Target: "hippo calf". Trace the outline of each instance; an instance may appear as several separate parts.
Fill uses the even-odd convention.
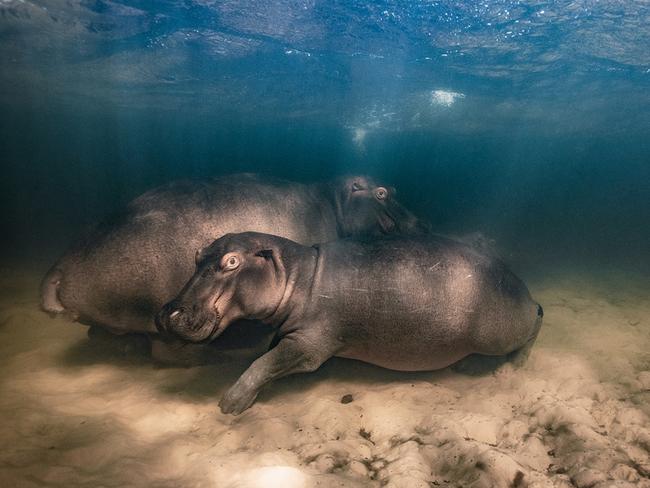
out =
[[[360,176],[338,178],[329,182],[308,185],[248,174],[234,174],[206,181],[180,181],[151,190],[132,201],[123,212],[102,224],[66,252],[48,272],[41,285],[41,307],[47,312],[66,315],[79,322],[103,328],[115,334],[138,333],[158,334],[153,319],[162,305],[173,298],[192,275],[194,269],[195,251],[227,233],[251,230],[276,234],[307,244],[355,235],[420,232],[426,226],[397,202],[392,188],[379,186],[371,178]]]
[[[220,402],[221,412],[239,414],[250,406],[265,383],[288,374],[313,371],[331,356],[352,358],[395,370],[417,371],[443,368],[471,354],[496,355],[512,354],[512,359],[521,362],[525,360],[541,326],[543,310],[531,297],[525,285],[498,259],[476,252],[472,247],[444,237],[432,235],[387,237],[372,241],[346,239],[307,247],[277,236],[248,232],[223,236],[201,253],[194,275],[176,298],[160,310],[156,322],[161,331],[192,342],[213,341],[234,321],[242,318],[257,319],[274,327],[277,332],[277,345],[254,362],[225,394]]]

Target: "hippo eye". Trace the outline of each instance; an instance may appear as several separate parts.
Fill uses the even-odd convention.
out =
[[[240,264],[240,258],[235,254],[230,253],[225,255],[222,259],[222,264],[221,266],[223,271],[228,271],[236,269]]]
[[[352,185],[351,190],[353,192],[355,192],[363,190],[362,186],[358,182],[354,182]]]
[[[388,193],[387,189],[383,187],[380,187],[375,190],[375,197],[379,200],[384,200],[388,197]]]

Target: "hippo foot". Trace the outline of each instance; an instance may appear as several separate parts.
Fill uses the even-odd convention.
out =
[[[250,407],[253,403],[258,395],[258,391],[246,388],[236,383],[224,395],[219,402],[219,406],[223,414],[229,414],[238,415]]]
[[[514,369],[521,369],[526,363],[533,345],[535,341],[535,337],[530,340],[522,347],[505,355],[499,356],[490,356],[478,354],[472,354],[467,356],[451,366],[452,370],[458,373],[473,376],[480,376],[492,373],[501,367],[506,364],[511,364]]]
[[[508,359],[512,364],[515,369],[521,368],[525,365],[528,360],[531,350],[534,344],[536,339],[536,335],[527,342],[524,346],[519,349],[514,351],[508,355]]]

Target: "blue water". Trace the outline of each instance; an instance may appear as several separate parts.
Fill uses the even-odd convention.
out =
[[[480,231],[495,239],[503,253],[513,260],[543,267],[546,263],[624,266],[650,270],[650,4],[642,1],[380,1],[44,1],[0,0],[0,154],[3,172],[0,186],[3,257],[55,256],[84,228],[150,187],[181,177],[200,177],[240,171],[258,171],[307,182],[341,173],[369,173],[396,186],[402,200],[442,232],[457,233]]]

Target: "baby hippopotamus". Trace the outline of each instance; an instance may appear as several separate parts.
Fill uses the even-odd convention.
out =
[[[388,237],[372,241],[346,239],[307,247],[277,236],[248,232],[226,235],[215,241],[197,257],[196,271],[177,298],[164,306],[157,316],[157,327],[164,333],[172,333],[191,342],[213,341],[234,321],[244,318],[257,319],[277,329],[277,345],[255,361],[220,400],[222,413],[239,414],[251,405],[263,385],[272,380],[293,373],[313,371],[329,358],[335,356],[356,359],[399,371],[419,371],[443,368],[471,354],[504,355],[511,353],[516,363],[524,361],[538,333],[543,317],[542,307],[532,299],[525,285],[498,259],[481,254],[465,244],[436,235]]]

